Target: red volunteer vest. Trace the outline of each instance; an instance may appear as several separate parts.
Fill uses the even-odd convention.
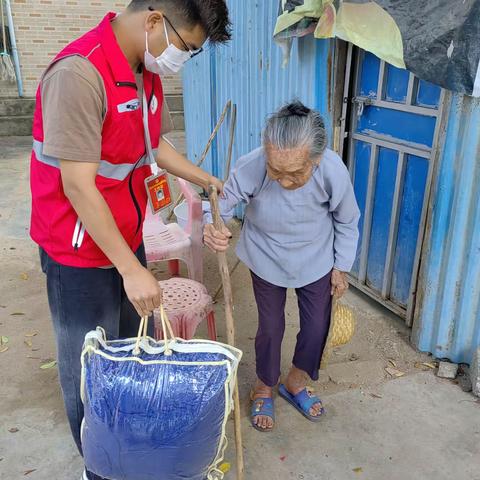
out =
[[[139,99],[134,75],[116,40],[111,24],[115,14],[110,12],[97,27],[69,45],[55,58],[54,62],[69,56],[78,55],[88,59],[101,75],[104,83],[108,108],[104,121],[102,133],[101,160],[96,180],[97,187],[105,199],[121,233],[133,251],[138,249],[142,241],[142,228],[147,202],[147,196],[144,181],[151,173],[150,161],[146,150],[142,103]],[[85,230],[72,206],[63,191],[59,159],[43,155],[44,130],[42,118],[41,83],[37,91],[33,128],[34,144],[31,159],[31,188],[32,196],[31,237],[38,244],[57,262],[68,266],[81,267],[98,267],[112,264]],[[158,147],[160,137],[163,94],[160,77],[145,70],[143,74],[144,89],[148,103],[148,120],[150,137],[153,150]]]

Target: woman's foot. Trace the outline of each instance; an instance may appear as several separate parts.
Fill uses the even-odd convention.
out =
[[[270,431],[274,428],[273,396],[273,392],[272,388],[267,386],[258,379],[255,388],[251,395],[252,405],[251,421],[253,426],[260,431]]]
[[[308,375],[303,371],[297,368],[292,366],[288,376],[284,384],[287,391],[294,397],[307,388],[307,392],[310,397],[314,397],[307,387],[308,379]],[[313,417],[320,417],[324,412],[322,404],[320,400],[319,402],[313,404],[308,413]]]

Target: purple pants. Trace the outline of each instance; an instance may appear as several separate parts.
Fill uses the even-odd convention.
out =
[[[296,289],[298,301],[300,321],[300,331],[298,336],[292,365],[305,372],[315,381],[319,378],[318,372],[329,329],[332,305],[331,288],[331,272],[318,281],[300,288]],[[278,383],[281,372],[281,347],[285,329],[285,308],[287,289],[271,284],[251,272],[254,292],[258,310],[259,325],[255,343],[257,376],[267,386],[274,387]]]

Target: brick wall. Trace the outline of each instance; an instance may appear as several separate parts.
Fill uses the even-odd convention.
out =
[[[105,0],[12,0],[12,7],[18,48],[25,91],[25,96],[34,96],[40,76],[50,61],[65,45],[96,25],[108,11],[122,11],[129,2],[125,1]],[[181,93],[181,79],[176,75],[175,77],[164,77],[164,86],[166,93]],[[0,82],[0,97],[17,95],[16,86]]]

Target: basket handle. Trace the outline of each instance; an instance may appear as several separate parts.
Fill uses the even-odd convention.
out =
[[[159,308],[163,334],[165,345],[165,355],[170,357],[173,353],[169,343],[173,342],[176,339],[170,322],[165,311],[163,304],[161,304]],[[142,316],[140,323],[138,333],[134,350],[133,349],[133,354],[137,356],[141,353],[140,345],[142,340],[147,338],[147,334],[149,318],[148,316]]]

